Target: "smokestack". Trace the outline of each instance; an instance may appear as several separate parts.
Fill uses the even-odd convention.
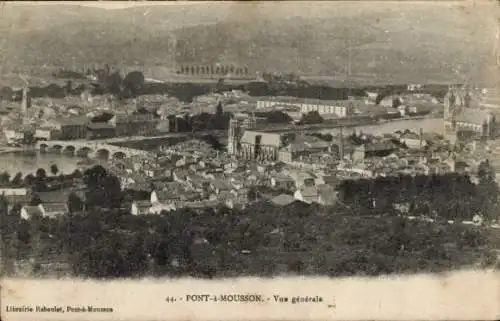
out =
[[[343,160],[344,158],[344,146],[343,131],[343,127],[340,127],[340,134],[339,151],[339,156],[340,160]]]
[[[26,114],[27,111],[30,107],[31,109],[31,101],[29,93],[29,88],[25,87],[24,86],[22,93],[22,98],[21,111],[23,115]]]
[[[423,145],[423,128],[420,128],[419,133],[420,147],[424,146]]]

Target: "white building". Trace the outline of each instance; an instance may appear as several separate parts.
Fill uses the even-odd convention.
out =
[[[316,111],[320,114],[332,114],[338,117],[346,117],[346,116],[354,113],[355,108],[353,100],[344,100],[332,101],[313,99],[284,98],[279,99],[275,99],[261,100],[257,101],[257,109],[262,109],[275,107],[279,106],[297,108],[303,114],[314,111]]]
[[[24,139],[24,133],[19,131],[8,129],[7,129],[3,131],[3,133],[7,141],[7,142],[12,143],[20,141]]]

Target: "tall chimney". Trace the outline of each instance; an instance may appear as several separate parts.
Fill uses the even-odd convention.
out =
[[[24,87],[22,92],[22,96],[21,111],[23,115],[25,115],[27,111],[31,106],[31,101],[29,93],[29,88],[25,87]]]
[[[419,133],[419,135],[420,147],[424,146],[423,145],[423,128],[420,128]]]
[[[339,151],[339,156],[340,160],[343,160],[344,158],[344,146],[343,131],[343,127],[340,127],[340,134]]]

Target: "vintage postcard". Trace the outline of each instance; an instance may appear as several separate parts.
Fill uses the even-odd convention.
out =
[[[496,1],[451,1],[127,2],[2,2],[0,9],[0,316],[5,321],[187,320],[192,321],[283,320],[500,320],[500,21],[500,7]]]

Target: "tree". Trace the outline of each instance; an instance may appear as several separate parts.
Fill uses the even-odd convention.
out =
[[[495,172],[494,168],[490,165],[489,159],[485,159],[487,160],[481,162],[478,167],[478,176],[480,180],[485,181],[487,182],[492,181],[495,179]]]
[[[395,108],[399,108],[397,107],[401,106],[402,102],[401,101],[398,97],[394,98],[393,97],[392,103],[392,107]]]
[[[8,215],[8,201],[4,194],[3,194],[1,195],[0,196],[0,217],[6,215]]]
[[[275,124],[286,124],[291,122],[292,118],[286,113],[282,111],[276,110],[272,111],[265,114],[268,123]]]
[[[36,175],[35,173],[37,180],[43,180],[45,179],[47,175],[45,169],[41,168],[39,168],[38,170],[37,168]]]
[[[50,170],[53,175],[56,175],[59,171],[59,170],[56,164],[53,164],[50,166]]]
[[[129,90],[133,97],[134,97],[138,94],[143,90],[145,83],[145,78],[143,73],[139,71],[133,71],[129,73],[128,73],[122,82],[122,86],[125,90]],[[181,72],[184,73],[184,70]]]
[[[145,273],[148,266],[148,257],[146,253],[145,242],[143,235],[139,234],[134,241],[133,244],[129,247],[125,258],[128,263],[128,274],[131,276],[137,275],[141,275]]]
[[[223,91],[224,87],[224,80],[223,78],[219,78],[216,85],[214,89],[214,92],[218,92],[216,93]]]
[[[247,196],[248,201],[251,202],[256,201],[258,198],[258,192],[256,188],[255,187],[251,187],[248,191]]]
[[[31,174],[27,174],[24,178],[24,184],[28,186],[30,186],[34,184],[36,180],[35,176],[34,175],[30,173]]]
[[[73,178],[74,179],[78,179],[83,177],[83,176],[80,170],[79,169],[75,169],[71,175]]]
[[[312,111],[308,113],[303,115],[301,121],[301,123],[306,124],[319,124],[323,122],[323,119],[319,113],[319,112],[316,111]]]
[[[121,204],[122,194],[120,181],[117,177],[109,173],[101,165],[97,165],[86,170],[84,174],[84,181],[88,188],[87,195],[87,205],[106,208],[119,208]]]
[[[82,211],[84,207],[84,204],[80,197],[73,192],[68,195],[68,209],[70,213],[77,213]]]
[[[21,172],[18,172],[12,180],[11,183],[12,185],[17,186],[21,185],[23,183],[22,174]]]
[[[5,172],[0,173],[0,183],[5,184],[10,182],[10,174],[8,172],[4,171]]]
[[[112,94],[119,95],[121,92],[122,78],[119,72],[115,72],[113,73],[108,75],[105,79],[104,87],[107,92]]]

